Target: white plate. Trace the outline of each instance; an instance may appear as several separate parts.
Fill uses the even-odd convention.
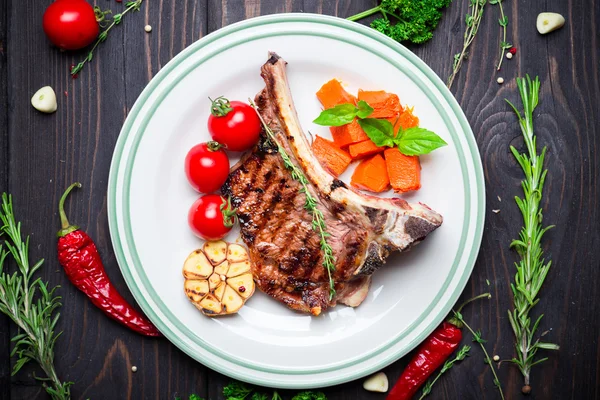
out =
[[[162,69],[139,97],[123,127],[112,161],[108,194],[111,237],[123,275],[142,309],[170,341],[201,363],[231,377],[266,386],[286,388],[318,387],[341,383],[367,375],[399,359],[417,345],[446,317],[468,280],[479,249],[484,221],[484,180],[476,143],[462,111],[442,82],[421,60],[399,44],[362,25],[331,17],[306,14],[288,14],[256,18],[226,27],[191,45]],[[414,106],[423,126],[437,132],[450,145],[422,158],[422,189],[406,199],[424,202],[445,216],[444,224],[411,252],[394,256],[375,276],[368,298],[356,309],[341,305],[319,317],[296,314],[262,293],[257,293],[237,315],[213,320],[201,315],[183,293],[182,264],[188,253],[201,245],[187,227],[187,211],[198,196],[188,185],[183,170],[183,159],[191,146],[210,139],[205,125],[209,114],[208,96],[225,95],[232,100],[253,97],[264,85],[258,73],[269,51],[276,51],[287,61],[290,84],[304,130],[328,137],[328,129],[310,123],[321,111],[315,93],[323,83],[335,76],[348,84],[352,93],[359,88],[397,92],[403,104]]]

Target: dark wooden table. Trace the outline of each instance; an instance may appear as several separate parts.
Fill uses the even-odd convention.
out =
[[[146,84],[167,62],[188,45],[223,26],[258,15],[287,12],[313,12],[346,17],[376,5],[376,0],[147,0],[139,14],[129,15],[96,52],[96,56],[75,81],[69,77],[68,68],[85,54],[62,53],[50,46],[41,29],[42,12],[52,0],[7,0],[0,3],[0,191],[10,191],[25,232],[31,235],[31,258],[47,258],[41,274],[51,284],[60,284],[64,301],[59,327],[64,332],[56,347],[56,366],[62,379],[74,381],[73,397],[79,399],[169,399],[194,393],[216,400],[229,379],[198,364],[165,340],[144,339],[109,320],[69,284],[55,257],[55,233],[58,228],[57,201],[63,189],[77,179],[84,186],[69,204],[68,214],[95,238],[111,278],[129,300],[133,300],[121,276],[111,246],[107,220],[106,193],[111,155],[124,118]],[[546,354],[550,360],[535,368],[532,375],[533,399],[600,399],[600,190],[599,181],[600,91],[600,2],[592,0],[551,0],[543,1],[507,1],[503,4],[510,20],[509,37],[519,50],[498,75],[494,68],[500,31],[497,6],[488,6],[472,51],[452,90],[466,114],[475,133],[485,170],[488,210],[481,253],[463,299],[490,289],[494,300],[477,302],[464,313],[467,320],[484,334],[488,351],[507,359],[514,355],[512,332],[507,319],[516,254],[507,247],[522,224],[512,197],[521,193],[519,186],[522,174],[509,151],[509,144],[522,145],[516,119],[502,99],[518,100],[514,77],[527,73],[540,76],[542,83],[540,103],[535,120],[539,144],[548,146],[548,175],[544,197],[545,222],[558,226],[544,240],[546,254],[554,261],[535,313],[544,312],[541,331],[550,330],[544,340],[560,343],[561,351]],[[450,371],[434,388],[431,399],[499,399],[480,351],[474,347],[472,356]],[[445,79],[450,73],[452,55],[460,49],[468,0],[457,0],[447,9],[433,40],[424,45],[409,47]],[[33,378],[33,364],[11,378],[10,339],[17,330],[3,315],[0,319],[0,399],[31,399],[48,397]],[[31,95],[43,85],[52,85],[59,99],[59,110],[53,115],[41,115],[30,106]],[[361,380],[324,390],[330,399],[384,399],[383,395],[364,392]],[[566,27],[545,37],[535,31],[536,15],[544,11],[561,12],[567,19]],[[499,374],[507,399],[521,398],[522,379],[517,369],[508,363],[501,366]],[[394,382],[407,360],[402,359],[384,370]],[[101,7],[121,8],[115,1],[95,0]],[[153,25],[152,34],[144,33],[145,24]],[[506,82],[498,86],[496,76],[503,76]]]

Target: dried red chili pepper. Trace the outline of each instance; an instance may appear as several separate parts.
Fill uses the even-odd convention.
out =
[[[64,211],[64,201],[74,187],[81,187],[81,183],[75,183],[68,187],[62,196],[59,203],[59,212],[62,228],[58,233],[58,258],[69,279],[76,287],[87,295],[94,304],[110,317],[137,332],[147,336],[162,336],[153,324],[142,314],[130,306],[111,283],[106,273],[99,254],[95,245],[91,238],[77,226],[70,225]]]
[[[452,317],[445,321],[421,344],[416,353],[407,366],[396,383],[387,396],[386,400],[410,400],[433,372],[441,366],[456,349],[462,340],[462,330],[463,324],[457,317]],[[474,300],[485,297],[489,297],[489,293],[485,293],[468,300],[459,307],[456,312],[459,313],[465,305]]]

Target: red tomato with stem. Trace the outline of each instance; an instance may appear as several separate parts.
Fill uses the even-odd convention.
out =
[[[53,44],[62,49],[67,50],[77,50],[85,47],[91,44],[99,36],[99,27],[93,7],[84,0],[57,0],[48,7],[45,12],[43,18],[43,29],[47,36]]]
[[[208,120],[208,129],[213,140],[219,143],[229,150],[234,151],[245,151],[250,149],[258,142],[262,127],[261,122],[255,110],[248,104],[238,101],[230,101],[223,97],[220,97],[214,100],[211,99],[211,114]]]
[[[185,171],[188,181],[195,190],[201,193],[211,193],[219,190],[226,180],[229,174],[230,163],[227,155],[217,142],[200,143],[193,147],[188,153],[185,159]]]
[[[209,241],[222,239],[231,229],[237,219],[236,211],[232,206],[230,200],[215,194],[209,194],[201,197],[193,204],[188,213],[188,222],[194,234],[203,239]]]

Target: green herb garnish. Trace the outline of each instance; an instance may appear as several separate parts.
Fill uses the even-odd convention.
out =
[[[471,347],[465,344],[458,352],[454,358],[446,361],[440,371],[434,379],[428,380],[424,387],[421,395],[418,400],[421,400],[430,394],[433,386],[443,374],[449,370],[456,362],[464,360],[469,354]]]
[[[122,13],[116,14],[112,17],[112,21],[108,27],[101,32],[98,37],[96,41],[86,57],[80,62],[76,65],[72,67],[70,72],[71,76],[75,76],[82,70],[84,66],[87,62],[91,62],[93,58],[93,53],[99,44],[106,40],[109,32],[113,27],[121,23],[122,17],[130,11],[139,11],[143,0],[137,0],[133,1],[126,2],[126,8]],[[107,11],[102,13],[102,21],[111,11]],[[98,12],[97,17],[98,19]]]
[[[285,149],[277,140],[274,133],[266,123],[256,108],[256,106],[250,99],[250,104],[256,111],[259,118],[270,141],[275,144],[285,166],[291,173],[293,179],[299,182],[302,186],[300,193],[305,193],[305,203],[304,208],[312,214],[312,228],[319,234],[321,249],[323,253],[323,260],[322,265],[327,270],[329,281],[330,290],[329,297],[330,301],[335,295],[336,291],[333,276],[335,269],[335,259],[331,245],[327,242],[327,238],[331,235],[327,232],[324,217],[322,213],[317,207],[317,200],[311,193],[309,189],[309,182],[303,171],[294,164],[291,160]]]
[[[409,0],[382,0],[379,6],[373,8],[348,18],[348,20],[355,21],[359,20],[377,13],[381,13],[383,17],[374,20],[371,24],[372,28],[399,42],[408,41],[415,43],[423,43],[432,38],[433,32],[437,26],[442,15],[441,10],[450,4],[452,0],[423,0],[419,1]]]
[[[448,79],[447,87],[451,89],[453,82],[461,67],[463,62],[468,57],[468,50],[475,37],[480,25],[487,0],[470,0],[469,11],[465,18],[466,29],[464,35],[462,51],[454,55],[452,72]]]
[[[248,386],[243,383],[237,381],[233,381],[223,388],[223,394],[226,400],[243,400],[247,399],[252,400],[282,400],[282,398],[277,391],[274,391],[270,398],[268,394],[256,392],[254,388]],[[322,392],[304,391],[292,397],[292,400],[327,400],[327,397]]]
[[[502,0],[489,0],[489,4],[493,5],[498,4],[501,17],[498,20],[499,25],[501,26],[503,35],[502,39],[500,43],[500,52],[499,59],[497,67],[497,71],[501,70],[501,66],[504,58],[504,51],[511,48],[512,44],[506,41],[507,32],[508,18],[504,13],[502,4]]]
[[[530,392],[530,371],[533,366],[546,360],[547,358],[536,359],[536,354],[539,349],[558,350],[560,346],[550,343],[541,342],[534,337],[543,315],[542,313],[531,326],[530,312],[539,301],[537,297],[551,266],[551,261],[544,260],[541,242],[543,235],[554,226],[543,227],[542,223],[543,217],[540,205],[547,171],[544,167],[544,160],[546,153],[546,146],[538,155],[533,124],[533,113],[538,104],[540,82],[537,76],[533,82],[527,74],[526,79],[520,78],[516,80],[524,110],[522,115],[510,101],[506,100],[517,115],[527,151],[521,154],[511,145],[511,151],[524,173],[525,179],[522,183],[524,198],[514,197],[524,221],[519,237],[511,243],[511,247],[515,248],[521,259],[516,265],[517,271],[514,284],[511,284],[513,295],[514,309],[507,312],[515,336],[517,357],[510,360],[518,366],[524,378],[523,392]]]
[[[355,105],[349,103],[339,104],[332,108],[324,110],[321,113],[313,122],[316,124],[324,126],[342,126],[351,123],[356,117],[361,118],[366,118],[372,114],[374,110],[368,103],[363,100],[359,100],[356,107]]]
[[[32,267],[29,262],[29,236],[23,241],[21,233],[21,224],[15,221],[11,196],[3,193],[0,211],[0,236],[5,238],[4,244],[0,244],[0,311],[9,317],[19,328],[17,335],[10,340],[15,344],[10,356],[17,356],[17,360],[13,368],[12,375],[16,374],[21,368],[31,360],[37,362],[47,377],[35,379],[43,381],[44,388],[53,400],[65,400],[70,398],[70,387],[74,382],[63,382],[58,378],[54,364],[54,346],[61,333],[55,331],[60,314],[56,311],[61,307],[60,298],[55,292],[58,286],[50,289],[40,278],[34,279],[34,274],[42,266],[44,259],[39,260]],[[10,254],[18,266],[18,270],[11,275],[4,270],[6,260]]]
[[[433,132],[423,128],[418,127],[414,127],[404,130],[400,127],[397,133],[394,132],[394,125],[385,119],[367,118],[374,110],[366,101],[360,100],[357,106],[349,103],[341,104],[329,109],[323,110],[317,119],[312,122],[325,126],[342,126],[352,122],[356,117],[358,123],[373,143],[379,147],[396,147],[405,155],[411,156],[427,154],[436,149],[447,145],[446,142]]]
[[[487,341],[482,338],[482,335],[480,331],[475,332],[465,321],[461,313],[453,311],[453,313],[455,318],[459,321],[469,330],[473,337],[472,341],[478,344],[481,348],[484,354],[484,362],[489,365],[492,372],[494,378],[493,381],[494,385],[497,387],[500,394],[502,400],[504,400],[504,397],[502,388],[495,369],[491,359],[484,345]]]

